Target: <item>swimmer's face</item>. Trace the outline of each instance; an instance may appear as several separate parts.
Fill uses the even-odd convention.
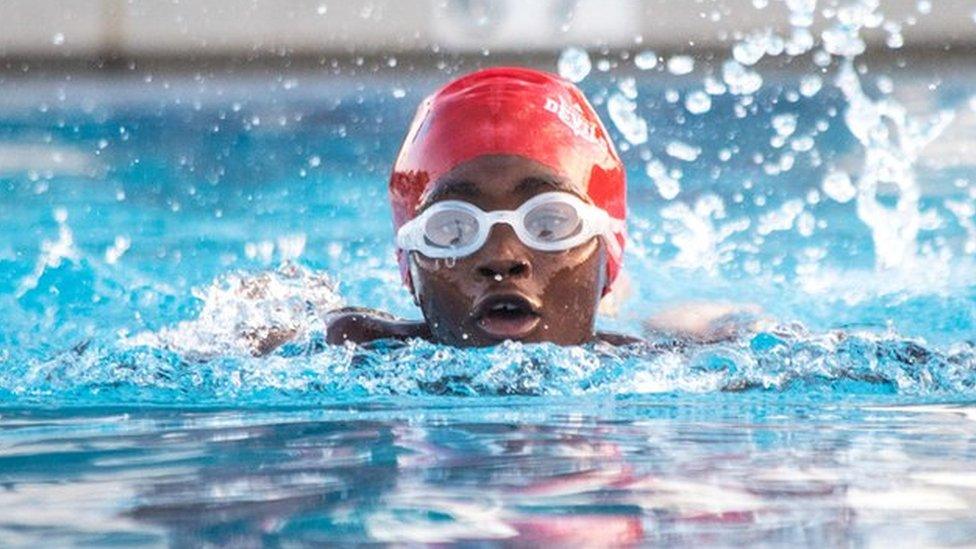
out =
[[[556,252],[538,251],[523,244],[509,225],[500,223],[493,226],[484,246],[471,255],[454,260],[432,259],[412,251],[410,266],[416,296],[434,340],[456,346],[487,346],[508,339],[526,342],[551,342],[564,345],[580,344],[593,339],[595,316],[605,282],[606,250],[601,239],[595,238],[569,250]],[[568,181],[540,163],[517,156],[493,155],[478,157],[460,165],[437,181],[426,196],[421,210],[441,200],[460,200],[472,203],[484,211],[514,210],[537,194],[554,191],[568,192],[586,200],[586,181]]]

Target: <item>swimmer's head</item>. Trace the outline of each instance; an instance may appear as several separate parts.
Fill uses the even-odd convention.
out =
[[[435,339],[453,345],[489,345],[505,339],[576,344],[591,340],[599,298],[610,290],[620,268],[624,238],[623,220],[626,214],[624,170],[602,123],[579,89],[554,75],[528,69],[496,68],[472,73],[448,84],[423,101],[401,149],[389,183],[395,226],[399,233],[398,255],[403,277],[419,303]],[[502,222],[482,212],[516,211]]]

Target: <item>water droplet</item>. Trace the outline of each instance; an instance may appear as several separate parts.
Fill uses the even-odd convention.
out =
[[[876,85],[879,91],[885,94],[889,94],[892,93],[894,85],[892,79],[886,76],[881,75],[876,80]]]
[[[806,75],[800,79],[800,93],[805,97],[811,97],[817,94],[822,89],[822,79],[817,75]]]
[[[708,76],[703,80],[705,92],[712,96],[726,94],[727,87],[721,82],[716,79],[712,76]]]
[[[821,33],[821,37],[825,51],[833,55],[851,58],[861,54],[865,51],[865,44],[858,34],[859,27],[852,28],[845,25],[840,25],[826,30]]]
[[[813,55],[813,60],[816,65],[820,67],[828,67],[831,62],[831,54],[824,50],[817,50]]]
[[[589,74],[592,69],[592,64],[589,56],[585,50],[577,47],[570,47],[563,50],[559,57],[557,65],[560,76],[572,82],[577,83],[583,80]]]
[[[623,95],[628,99],[633,100],[637,98],[638,94],[635,77],[623,77],[618,83],[618,88]]]
[[[653,181],[660,195],[666,200],[672,200],[679,194],[681,189],[680,184],[677,180],[671,177],[666,168],[659,160],[653,160],[645,165],[645,172]]]
[[[904,44],[904,38],[902,34],[902,27],[898,22],[888,21],[884,23],[883,28],[889,34],[886,38],[886,44],[889,48],[896,49],[901,48]]]
[[[308,162],[309,166],[314,168],[320,166],[321,164],[321,159],[318,155],[314,155],[308,159]]]
[[[790,143],[791,149],[797,152],[804,152],[808,151],[812,149],[815,143],[813,138],[809,136],[803,136],[795,139]]]
[[[811,213],[804,211],[797,217],[796,224],[797,230],[800,235],[804,237],[808,237],[812,235],[816,226],[816,218]]]
[[[633,61],[636,67],[641,70],[648,70],[654,68],[658,62],[658,56],[654,51],[646,50],[636,54]]]
[[[636,103],[628,99],[619,92],[612,95],[607,102],[607,107],[610,118],[614,125],[621,133],[628,142],[634,145],[638,145],[647,142],[648,130],[646,121],[636,113]]]
[[[854,198],[857,192],[851,181],[850,176],[845,172],[838,169],[827,174],[822,183],[822,189],[827,196],[839,203],[845,203]]]
[[[797,124],[797,117],[795,114],[785,113],[773,117],[771,122],[774,129],[779,136],[786,137],[790,136],[795,132]]]
[[[735,60],[744,65],[752,65],[759,61],[766,53],[766,40],[769,34],[765,33],[752,33],[733,47],[732,53]]]
[[[815,42],[814,38],[810,31],[806,28],[794,27],[790,39],[785,45],[785,50],[788,55],[793,57],[802,55],[813,49]]]
[[[711,109],[712,101],[709,95],[705,91],[697,90],[687,94],[685,101],[685,107],[691,114],[702,114],[706,113]]]
[[[702,152],[701,148],[679,141],[675,140],[668,143],[666,147],[666,153],[670,156],[677,159],[689,162],[695,161]]]
[[[674,75],[683,75],[691,73],[694,69],[695,62],[693,57],[686,55],[677,55],[670,58],[667,62],[667,70]]]
[[[495,274],[493,278],[496,282],[502,282],[504,279],[504,277],[500,274]]]
[[[723,64],[722,71],[722,77],[730,92],[736,95],[748,95],[754,93],[760,89],[763,81],[761,76],[757,73],[747,69],[735,60],[728,60]]]
[[[786,0],[786,5],[790,13],[789,21],[791,26],[798,27],[807,27],[813,24],[814,14],[816,7],[816,0]]]

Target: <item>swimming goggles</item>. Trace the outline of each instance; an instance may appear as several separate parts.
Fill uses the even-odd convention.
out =
[[[613,218],[605,211],[565,192],[548,192],[536,196],[522,204],[518,209],[486,212],[467,202],[454,200],[437,202],[400,228],[396,239],[397,247],[407,251],[417,251],[429,258],[457,258],[473,254],[485,244],[494,225],[500,223],[509,224],[524,245],[540,251],[564,251],[579,245],[596,236],[604,236],[609,247],[620,248],[614,233],[623,229],[623,221]]]

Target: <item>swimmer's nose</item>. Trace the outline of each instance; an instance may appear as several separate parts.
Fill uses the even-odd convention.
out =
[[[531,265],[528,252],[511,228],[506,225],[496,225],[484,246],[478,252],[478,260],[475,264],[475,271],[480,277],[500,281],[506,279],[527,277],[531,272]]]

